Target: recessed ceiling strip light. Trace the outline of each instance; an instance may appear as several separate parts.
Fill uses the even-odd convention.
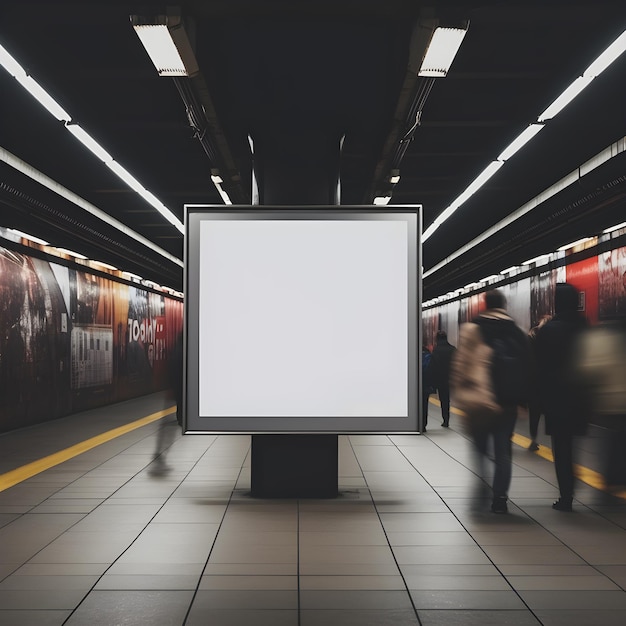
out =
[[[0,64],[52,114],[57,120],[65,122],[65,128],[70,132],[97,157],[101,160],[135,191],[149,203],[183,234],[185,233],[184,224],[170,210],[151,193],[146,190],[128,171],[114,161],[110,154],[103,148],[85,131],[79,125],[72,123],[70,115],[33,79],[29,76],[18,62],[0,44]]]
[[[73,192],[34,168],[5,149],[0,146],[0,160],[64,198],[95,216],[126,235],[141,243],[156,253],[181,267],[185,264],[181,260],[156,245],[151,241],[109,215]]]
[[[624,31],[587,69],[582,75],[577,78],[541,113],[537,119],[538,124],[533,124],[523,131],[498,157],[498,161],[503,162],[507,160],[524,145],[530,141],[543,127],[543,123],[552,119],[560,112],[576,97],[603,71],[621,55],[626,49],[626,31]],[[424,243],[478,188],[476,179],[458,198],[453,201],[425,231],[422,237]],[[467,192],[474,186],[472,193]]]
[[[431,268],[423,273],[423,279],[441,270],[448,264],[491,237],[514,222],[540,206],[559,192],[576,183],[584,176],[616,156],[626,152],[626,136],[606,148],[575,170],[561,179],[499,222],[487,230]]]

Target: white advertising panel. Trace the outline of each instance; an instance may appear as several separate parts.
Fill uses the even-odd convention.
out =
[[[401,207],[384,213],[366,208],[257,208],[187,207],[186,312],[186,432],[328,432],[413,431],[417,429],[417,364],[419,289],[418,208]]]

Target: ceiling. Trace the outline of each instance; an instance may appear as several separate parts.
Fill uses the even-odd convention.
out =
[[[530,123],[626,28],[626,5],[622,2],[418,2],[406,0],[342,0],[307,2],[224,0],[178,2],[182,15],[195,25],[195,53],[201,73],[195,79],[159,77],[132,28],[129,15],[163,14],[167,7],[152,2],[33,2],[22,0],[0,4],[0,42],[94,138],[182,221],[184,203],[223,203],[210,175],[218,170],[234,203],[251,204],[252,160],[248,138],[270,143],[275,128],[290,129],[285,149],[308,168],[306,157],[314,137],[321,132],[344,142],[339,163],[342,204],[371,204],[375,195],[388,193],[390,169],[401,170],[390,204],[422,204],[425,229],[520,132]],[[618,154],[488,240],[429,274],[430,269],[626,135],[626,53],[503,167],[424,243],[424,298],[431,298],[626,219],[626,155]],[[0,68],[0,148],[133,230],[125,234],[0,159],[0,226],[15,228],[182,291],[182,271],[183,235],[98,161]],[[424,26],[458,24],[469,20],[469,30],[448,75],[440,79],[417,78]],[[140,244],[134,232],[154,244]]]

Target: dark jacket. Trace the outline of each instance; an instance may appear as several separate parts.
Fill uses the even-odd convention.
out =
[[[439,338],[433,351],[431,361],[432,375],[434,386],[438,389],[449,389],[450,385],[450,372],[452,359],[456,349],[453,345],[451,345],[446,338]]]
[[[531,359],[529,344],[527,336],[509,315],[502,309],[492,309],[484,312],[473,320],[480,328],[484,340],[486,344],[493,347],[499,340],[510,341],[515,347],[515,354],[519,356],[516,362],[514,382],[501,378],[505,373],[498,370],[497,364],[492,364],[492,375],[494,379],[494,390],[499,403],[504,406],[525,405],[528,399],[529,387],[529,376]],[[500,397],[498,380],[503,381],[505,387],[515,388],[517,401],[508,403]]]
[[[558,314],[538,331],[535,340],[535,352],[537,364],[539,404],[546,419],[546,433],[550,435],[581,435],[585,433],[590,411],[590,399],[586,387],[576,375],[577,346],[587,326],[586,320],[576,311],[567,311]]]

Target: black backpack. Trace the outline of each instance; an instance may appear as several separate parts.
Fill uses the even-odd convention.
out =
[[[526,405],[528,393],[529,378],[529,367],[527,355],[526,340],[522,332],[515,327],[514,323],[502,320],[480,324],[484,340],[493,349],[491,370],[494,392],[498,403],[502,406]]]

